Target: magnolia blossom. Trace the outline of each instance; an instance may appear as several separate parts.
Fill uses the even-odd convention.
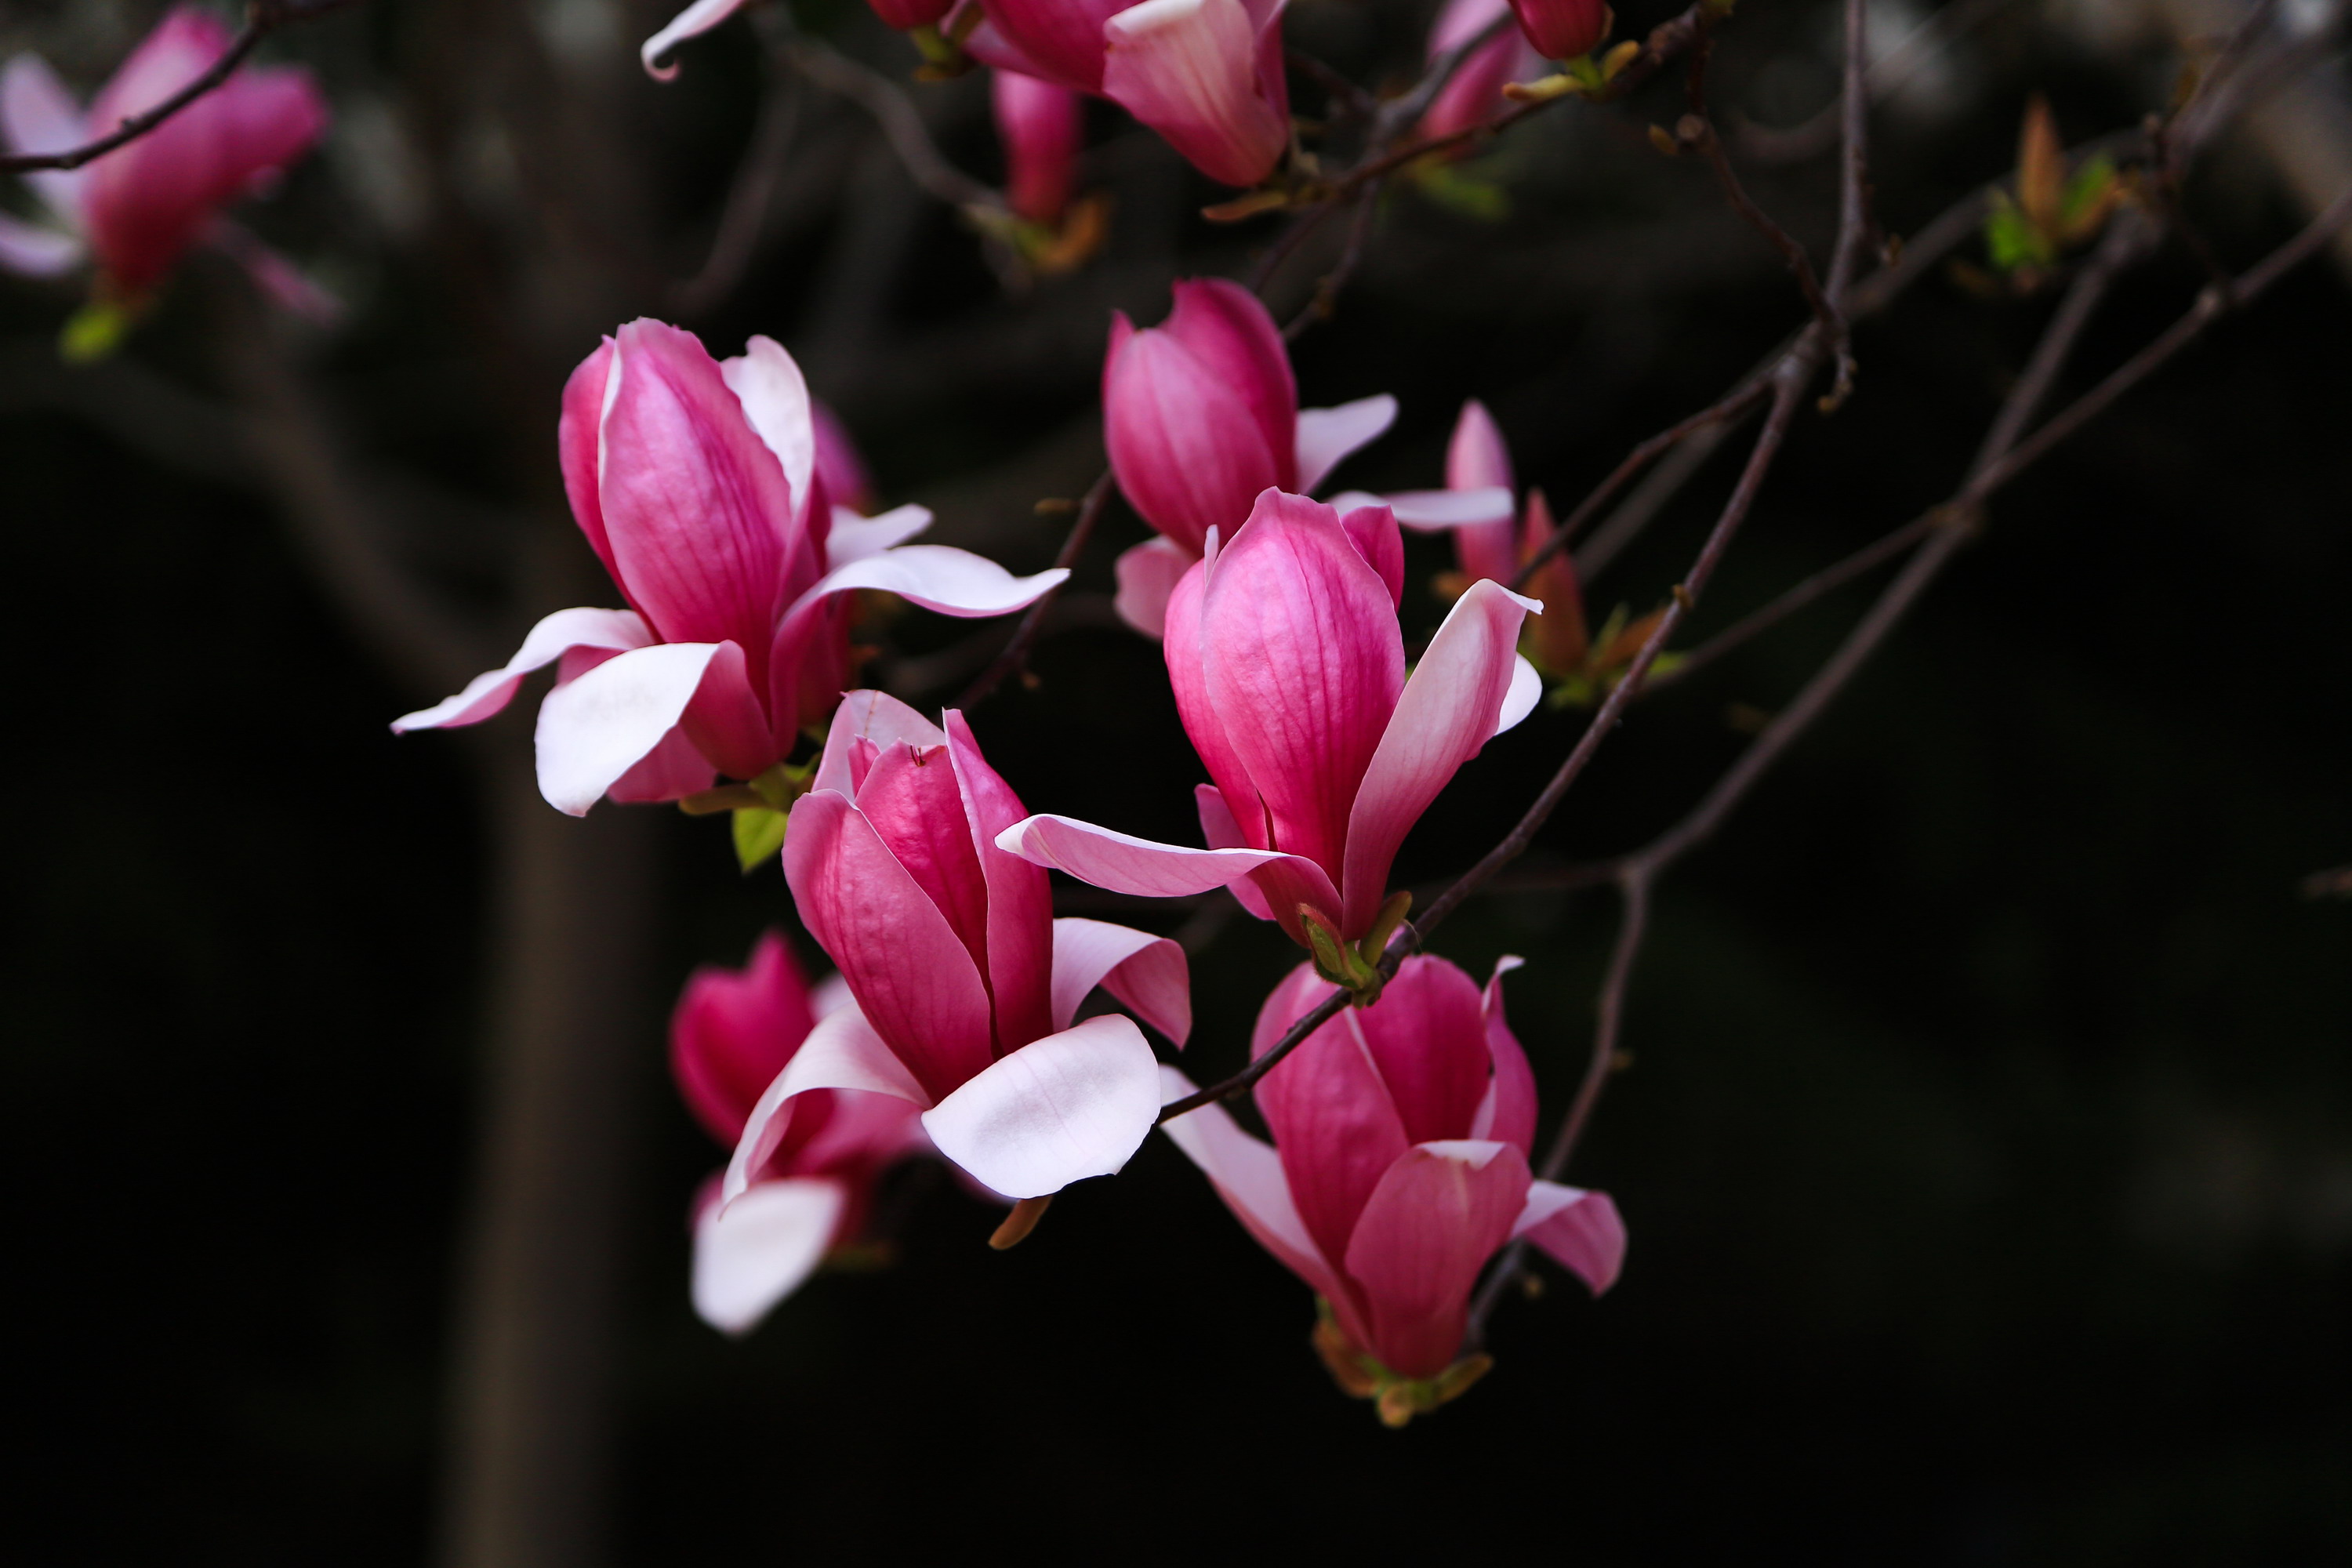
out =
[[[579,816],[600,799],[673,801],[711,787],[719,775],[753,780],[788,758],[803,726],[824,722],[855,663],[848,638],[853,588],[886,590],[950,616],[992,616],[1023,607],[1067,576],[1060,568],[1018,580],[984,558],[937,545],[891,548],[929,524],[929,511],[908,506],[869,520],[828,505],[810,397],[793,360],[771,339],[753,337],[744,355],[719,363],[690,332],[643,319],[624,327],[577,368],[565,389],[558,445],[574,517],[631,608],[562,610],[537,624],[511,660],[439,704],[394,721],[395,731],[479,722],[505,708],[527,673],[556,662],[558,681],[541,709],[536,733],[539,786],[552,805]]]
[[[856,1238],[863,1229],[876,1179],[894,1161],[929,1148],[914,1107],[897,1098],[839,1089],[807,1095],[787,1132],[748,1175],[748,1186],[731,1204],[720,1200],[721,1176],[715,1174],[696,1198],[691,1297],[698,1315],[730,1334],[746,1331],[805,1279],[829,1251]],[[780,935],[772,931],[763,935],[743,971],[701,968],[689,979],[670,1021],[671,1068],[680,1093],[698,1121],[724,1147],[733,1149],[761,1092],[794,1057],[817,1020],[849,1000],[837,977],[812,990]]]
[[[1072,194],[1082,138],[1082,118],[1080,99],[1071,89],[1002,68],[992,72],[992,115],[1006,155],[1008,204],[1018,216],[1049,227],[1058,224]]]
[[[910,1103],[939,1152],[983,1186],[1011,1199],[1043,1197],[1082,1177],[1116,1173],[1147,1136],[1160,1105],[1155,1056],[1133,1020],[1112,1013],[1073,1024],[1079,1005],[1099,984],[1181,1047],[1191,1023],[1186,962],[1174,942],[1103,921],[1053,918],[1046,873],[998,847],[997,836],[1024,815],[1018,798],[984,761],[960,713],[947,712],[943,730],[887,695],[858,691],[837,712],[810,793],[794,804],[782,858],[803,924],[839,966],[854,1003],[826,1016],[761,1098],[743,1131],[721,1195],[733,1204],[793,1131],[812,1091],[856,1089]]]
[[[1534,1077],[1504,1016],[1500,976],[1520,961],[1505,958],[1483,992],[1463,970],[1438,957],[1407,959],[1375,1006],[1344,1011],[1310,1036],[1257,1083],[1254,1097],[1274,1140],[1272,1148],[1244,1132],[1222,1106],[1206,1106],[1166,1123],[1167,1134],[1202,1169],[1250,1234],[1322,1297],[1339,1337],[1326,1353],[1361,1394],[1440,1378],[1460,1355],[1472,1286],[1486,1260],[1511,1237],[1526,1237],[1601,1293],[1617,1279],[1625,1246],[1624,1227],[1609,1196],[1530,1177],[1537,1110]],[[1333,990],[1302,964],[1270,995],[1256,1022],[1252,1055],[1261,1055]],[[1164,1068],[1171,1100],[1192,1091],[1180,1072]]]
[[[1003,834],[1003,847],[1102,888],[1145,896],[1180,896],[1229,885],[1247,910],[1307,944],[1302,910],[1350,942],[1371,931],[1384,900],[1389,868],[1406,833],[1465,761],[1528,712],[1541,691],[1537,673],[1513,652],[1524,616],[1542,606],[1490,581],[1475,584],[1459,599],[1408,679],[1397,609],[1403,572],[1402,542],[1391,512],[1377,505],[1341,514],[1329,506],[1269,489],[1228,546],[1216,545],[1184,574],[1168,605],[1165,655],[1181,719],[1213,782],[1195,791],[1207,849],[1157,844],[1059,816],[1033,816]]]
[[[970,51],[991,65],[1118,102],[1211,178],[1240,187],[1256,184],[1273,172],[1289,148],[1289,112],[1280,28],[1283,0],[979,0],[987,20],[969,39]]]
[[[1227,280],[1200,279],[1175,283],[1173,310],[1160,327],[1138,331],[1123,312],[1115,315],[1103,380],[1106,444],[1113,471],[1129,500],[1160,536],[1124,552],[1117,563],[1118,613],[1131,625],[1155,637],[1161,633],[1169,595],[1199,556],[1212,530],[1231,539],[1266,489],[1310,493],[1341,460],[1384,432],[1398,412],[1395,399],[1383,394],[1328,409],[1301,409],[1286,345],[1265,308],[1251,292]],[[1507,489],[1468,499],[1435,492],[1397,499],[1401,513],[1427,527],[1509,510]]]
[[[1608,36],[1612,16],[1605,0],[1508,0],[1528,41],[1548,59],[1570,60],[1587,55]]]
[[[299,68],[245,68],[153,130],[77,171],[40,171],[25,175],[58,225],[39,227],[0,214],[0,267],[34,275],[60,274],[91,257],[110,296],[134,300],[160,282],[191,244],[205,238],[222,242],[279,299],[316,311],[321,298],[288,264],[218,216],[220,208],[271,182],[316,142],[328,123],[325,105],[309,72]],[[163,102],[213,66],[232,42],[225,25],[206,12],[183,6],[169,13],[82,110],[46,62],[30,53],[15,57],[0,72],[0,137],[14,153],[47,153],[71,150]]]
[[[1541,61],[1517,29],[1506,27],[1465,58],[1424,114],[1418,130],[1423,138],[1438,138],[1468,129],[1506,110],[1510,105],[1502,89],[1510,82],[1531,79],[1542,71]],[[1448,0],[1428,37],[1426,54],[1432,62],[1466,43],[1510,12],[1510,0]]]

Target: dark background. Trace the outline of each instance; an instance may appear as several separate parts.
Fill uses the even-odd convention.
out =
[[[2351,580],[2342,275],[2322,260],[2231,323],[1997,500],[1984,538],[1713,845],[1676,870],[1638,973],[1615,1082],[1570,1179],[1608,1188],[1633,1245],[1622,1284],[1599,1303],[1555,1270],[1539,1300],[1506,1301],[1488,1381],[1397,1434],[1340,1395],[1308,1351],[1307,1290],[1249,1240],[1162,1139],[1113,1181],[1066,1194],[1035,1237],[999,1256],[982,1244],[995,1218],[948,1182],[908,1172],[885,1206],[900,1216],[894,1268],[821,1277],[739,1344],[696,1322],[685,1289],[685,1205],[719,1161],[667,1089],[660,1018],[697,963],[740,963],[762,926],[792,919],[780,876],[737,877],[722,826],[661,816],[633,1124],[612,1144],[626,1179],[620,1414],[608,1498],[624,1562],[843,1554],[897,1559],[986,1546],[1045,1562],[1517,1551],[1596,1563],[2338,1563],[2352,1553],[2352,903],[2305,900],[2305,874],[2352,859]],[[0,289],[0,470],[16,586],[5,1005],[6,1252],[26,1561],[414,1562],[430,1551],[446,1456],[452,1304],[483,1089],[490,770],[527,767],[520,702],[483,749],[445,735],[394,739],[389,718],[440,694],[403,678],[290,542],[284,496],[198,439],[194,412],[235,404],[219,367],[238,286],[194,265],[116,364],[77,383],[47,356],[60,291]],[[1396,391],[1402,426],[1344,473],[1351,484],[1434,483],[1443,439],[1463,395],[1486,398],[1537,483],[1574,498],[1631,443],[1713,396],[1801,317],[1761,241],[1722,215],[1697,166],[1664,162],[1640,138],[1671,92],[1605,114],[1570,106],[1508,142],[1488,167],[1513,190],[1510,216],[1481,225],[1405,190],[1385,206],[1371,260],[1297,357],[1308,404]],[[919,499],[1017,570],[1042,564],[1060,525],[1025,514],[1094,472],[1092,381],[1111,303],[1148,321],[1173,274],[1240,271],[1274,232],[1181,216],[1215,195],[1106,110],[1094,120],[1099,177],[1123,204],[1110,254],[1090,273],[1008,300],[940,206],[849,141],[866,123],[814,100],[812,158],[860,171],[768,240],[748,277],[696,323],[720,353],[774,331],[837,400],[893,500]],[[483,364],[478,315],[433,226],[404,239],[372,227],[336,155],[300,171],[257,225],[320,267],[356,304],[341,335],[309,345],[347,440],[438,493],[412,556],[505,635],[550,605],[501,596],[468,531],[518,528],[553,481],[553,378],[593,344],[549,328],[526,400]],[[1713,628],[1949,492],[2051,306],[2049,295],[1990,300],[1937,271],[1860,335],[1861,388],[1835,417],[1803,421],[1699,622]],[[1081,623],[1039,650],[1034,690],[1009,689],[972,714],[991,758],[1034,808],[1183,837],[1196,774],[1149,646]],[[1888,109],[1880,199],[1891,227],[1912,230],[2009,157],[2032,89],[2049,92],[2070,139],[2158,108],[2176,54],[2159,37],[2086,41],[2023,5],[1974,36],[1935,112]],[[1636,711],[1543,835],[1538,860],[1555,864],[1639,843],[1695,799],[1738,751],[1737,706],[1783,702],[1867,601],[1855,588]],[[684,81],[605,87],[645,164],[647,269],[677,278],[697,267],[757,96],[752,42],[740,22],[688,51]],[[1507,987],[1513,1024],[1562,1108],[1588,1041],[1611,895],[1527,892],[1476,900],[1444,933],[1440,950],[1481,973],[1497,953],[1525,954]],[[426,76],[469,69],[446,10],[387,1],[287,40],[324,73],[347,129],[374,94],[419,113]],[[1545,710],[1467,769],[1407,846],[1401,882],[1442,879],[1479,854],[1554,766],[1581,720]],[[1822,101],[1830,14],[1816,5],[1743,7],[1717,67],[1717,100],[1781,123]],[[1196,958],[1196,1076],[1237,1064],[1247,1024],[1294,954],[1269,928],[1229,921]],[[2224,143],[2189,199],[2214,244],[2240,266],[2304,217],[2252,142]],[[2133,277],[2100,317],[2065,386],[2079,390],[2186,305],[2201,279],[2178,247]],[[1409,68],[1416,14],[1301,1],[1292,41],[1374,80]],[[1592,594],[1654,604],[1720,502],[1728,447]],[[872,300],[845,302],[864,186],[893,189],[903,230]],[[1817,242],[1826,236],[1828,163],[1756,174],[1759,194]],[[8,6],[11,42],[102,74],[61,6]],[[950,156],[992,174],[971,84],[941,90]],[[614,268],[607,323],[667,309],[657,282]],[[902,649],[948,648],[972,628],[910,616],[892,628]],[[845,9],[836,37],[896,71],[899,45]],[[1118,510],[1081,586],[1141,525]],[[520,241],[484,265],[519,289]]]

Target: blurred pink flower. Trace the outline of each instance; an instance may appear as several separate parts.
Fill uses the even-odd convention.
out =
[[[64,272],[88,256],[94,258],[106,293],[133,301],[158,285],[192,243],[223,235],[220,209],[273,181],[320,137],[328,121],[326,107],[307,69],[246,67],[152,131],[77,171],[41,171],[26,175],[59,226],[42,228],[0,214],[0,267],[39,276]],[[18,55],[0,69],[0,137],[18,154],[68,151],[163,102],[213,66],[232,42],[227,27],[208,13],[184,6],[172,10],[97,93],[85,115],[46,62],[32,54]],[[250,237],[239,234],[229,247],[276,298],[315,313],[324,297]]]
[[[749,1186],[730,1204],[720,1199],[721,1174],[715,1174],[695,1201],[692,1297],[698,1314],[725,1332],[744,1333],[802,1283],[831,1250],[856,1239],[864,1228],[876,1179],[896,1160],[930,1148],[914,1106],[887,1096],[839,1089],[808,1095],[789,1130],[749,1176]],[[818,1017],[847,1003],[838,981],[811,990],[779,932],[765,933],[742,971],[707,967],[691,976],[671,1017],[672,1074],[691,1111],[719,1144],[732,1150],[762,1091],[795,1056]]]
[[[1001,68],[992,72],[992,112],[1007,163],[1007,201],[1017,216],[1048,227],[1057,226],[1074,189],[1082,130],[1079,96],[1068,89]]]
[[[1423,138],[1439,138],[1480,123],[1510,107],[1501,89],[1509,82],[1532,79],[1542,73],[1543,64],[1517,28],[1507,26],[1465,58],[1425,113],[1418,129]],[[1467,42],[1495,22],[1510,16],[1510,0],[1448,0],[1429,35],[1426,54],[1431,62]]]

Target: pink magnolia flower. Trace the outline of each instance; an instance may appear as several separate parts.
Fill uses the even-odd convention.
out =
[[[1443,1375],[1460,1355],[1471,1289],[1485,1262],[1511,1237],[1526,1237],[1601,1293],[1617,1279],[1626,1244],[1623,1225],[1609,1196],[1530,1177],[1537,1106],[1534,1079],[1504,1016],[1500,976],[1520,961],[1505,958],[1483,992],[1463,970],[1438,957],[1408,958],[1375,1006],[1344,1011],[1309,1037],[1257,1084],[1254,1096],[1274,1140],[1272,1148],[1244,1132],[1222,1106],[1209,1106],[1167,1122],[1166,1133],[1207,1175],[1250,1234],[1320,1295],[1342,1340],[1338,1369],[1361,1372],[1370,1394],[1393,1382],[1427,1383]],[[1332,991],[1303,964],[1271,994],[1257,1020],[1252,1053],[1260,1055]],[[1180,1072],[1163,1068],[1169,1100],[1192,1091]]]
[[[504,709],[528,672],[557,662],[558,681],[541,709],[536,733],[539,784],[550,804],[578,816],[598,800],[668,801],[710,788],[719,775],[752,780],[788,758],[803,726],[822,723],[849,678],[851,589],[883,589],[950,616],[992,616],[1023,607],[1067,576],[1060,568],[1018,580],[992,563],[957,549],[897,545],[929,522],[925,509],[907,506],[869,520],[829,506],[818,468],[819,443],[809,395],[793,359],[771,339],[753,337],[744,355],[719,363],[690,332],[644,319],[624,327],[576,369],[564,392],[558,446],[574,516],[631,608],[562,610],[538,623],[508,665],[476,678],[461,693],[394,722],[395,731],[476,723]]]
[[[1289,146],[1289,113],[1280,28],[1283,0],[989,0],[980,1],[988,20],[968,41],[971,54],[992,65],[1118,102],[1211,178],[1237,186],[1255,185],[1274,171]]]
[[[1423,138],[1439,138],[1478,124],[1510,107],[1501,89],[1510,82],[1531,79],[1542,72],[1541,61],[1517,29],[1505,28],[1465,58],[1424,114],[1418,130]],[[1427,43],[1427,58],[1433,61],[1468,42],[1489,26],[1510,14],[1510,0],[1449,0],[1433,26]]]
[[[35,226],[0,214],[0,267],[35,275],[54,275],[93,257],[108,293],[133,300],[159,283],[192,243],[224,238],[270,291],[307,309],[318,309],[317,290],[247,235],[225,229],[219,209],[272,181],[317,141],[327,124],[327,109],[308,71],[296,68],[245,68],[152,131],[79,170],[36,172],[26,176],[57,221],[58,228]],[[98,92],[85,115],[46,62],[32,54],[18,55],[0,73],[0,135],[16,153],[69,151],[162,103],[214,65],[232,41],[226,26],[208,13],[184,6],[172,10]]]
[[[1138,331],[1123,312],[1115,314],[1103,379],[1106,447],[1123,494],[1160,536],[1124,552],[1117,563],[1118,613],[1136,628],[1156,637],[1161,634],[1169,594],[1200,555],[1211,530],[1230,540],[1266,489],[1311,493],[1341,460],[1384,432],[1397,415],[1396,399],[1382,394],[1328,409],[1302,409],[1281,332],[1255,294],[1225,279],[1194,279],[1174,284],[1174,309],[1161,326]],[[1508,510],[1508,494],[1482,500]],[[1450,496],[1436,503],[1440,513],[1460,502]]]
[[[1586,56],[1606,37],[1612,23],[1612,13],[1605,0],[1509,0],[1526,37],[1540,54],[1550,60],[1569,60]]]
[[[938,1151],[983,1186],[1010,1198],[1043,1197],[1082,1177],[1116,1173],[1148,1134],[1160,1104],[1155,1057],[1134,1021],[1115,1013],[1072,1024],[1078,1005],[1099,984],[1181,1047],[1191,1026],[1186,963],[1174,942],[1101,921],[1053,918],[1045,872],[997,847],[997,836],[1024,815],[1018,798],[984,761],[960,713],[947,712],[944,730],[880,692],[853,692],[836,715],[810,793],[793,805],[784,868],[804,926],[838,964],[855,1003],[825,1016],[761,1097],[744,1129],[722,1194],[731,1204],[797,1125],[802,1100],[814,1090],[865,1089],[911,1103]]]
[[[993,115],[1007,163],[1007,198],[1014,214],[1048,228],[1057,225],[1073,192],[1082,136],[1081,103],[1072,90],[1013,71],[992,71],[992,100]]]
[[[695,1201],[692,1300],[703,1320],[731,1334],[747,1331],[802,1283],[831,1250],[853,1240],[863,1231],[876,1180],[888,1164],[929,1147],[913,1106],[892,1097],[841,1089],[809,1095],[786,1134],[748,1176],[748,1186],[731,1204],[720,1201],[721,1176],[715,1174]],[[779,933],[763,934],[743,971],[705,967],[690,977],[670,1021],[671,1067],[678,1089],[698,1120],[723,1147],[733,1149],[762,1090],[794,1057],[817,1020],[848,1001],[836,977],[812,990]]]
[[[1488,582],[1463,595],[1408,678],[1397,610],[1403,573],[1401,536],[1388,509],[1367,506],[1342,516],[1332,507],[1269,489],[1231,542],[1188,569],[1168,604],[1165,656],[1181,721],[1213,782],[1195,791],[1207,849],[1157,844],[1059,816],[1032,816],[1002,835],[1003,847],[1103,888],[1146,896],[1178,896],[1229,885],[1245,907],[1306,944],[1301,909],[1350,942],[1370,931],[1384,900],[1389,868],[1404,836],[1464,762],[1528,713],[1541,691],[1537,673],[1513,652],[1524,615],[1542,606]]]

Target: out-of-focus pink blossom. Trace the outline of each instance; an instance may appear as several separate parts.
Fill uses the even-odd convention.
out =
[[[1543,64],[1517,28],[1506,27],[1464,59],[1423,118],[1418,131],[1423,138],[1440,138],[1478,124],[1510,107],[1501,89],[1510,82],[1531,79],[1541,73]],[[1433,61],[1466,43],[1497,21],[1510,16],[1510,0],[1449,0],[1433,26],[1427,44],[1427,58]]]
[[[1234,185],[1254,185],[1272,173],[1289,147],[1289,112],[1280,30],[1282,0],[980,0],[987,20],[968,41],[971,54],[993,66],[1118,102],[1212,178]]]
[[[1023,219],[1049,227],[1058,225],[1074,189],[1082,131],[1080,96],[1069,89],[1014,71],[992,71],[992,108],[1007,164],[1007,197],[1013,211]]]
[[[869,520],[831,507],[825,494],[811,399],[793,359],[771,339],[753,337],[744,355],[719,363],[690,332],[644,319],[624,327],[577,368],[565,389],[558,447],[575,518],[631,608],[557,611],[534,627],[513,659],[441,703],[394,721],[395,731],[479,722],[505,708],[528,672],[556,662],[558,681],[541,709],[536,733],[539,783],[550,804],[578,816],[599,800],[671,801],[711,787],[719,776],[752,781],[790,756],[803,726],[822,723],[848,680],[851,589],[887,590],[939,613],[965,617],[1001,615],[1025,605],[1067,576],[1060,568],[1018,580],[990,561],[949,547],[899,545],[930,521],[925,509],[907,506]]]
[[[1388,871],[1404,836],[1465,761],[1528,712],[1541,691],[1537,673],[1513,652],[1524,615],[1542,607],[1492,582],[1475,584],[1456,604],[1408,679],[1397,610],[1404,563],[1396,521],[1384,506],[1349,511],[1269,489],[1232,541],[1187,570],[1167,605],[1165,656],[1181,718],[1213,781],[1195,791],[1207,849],[1157,844],[1058,816],[1032,816],[1003,835],[1003,847],[1100,887],[1144,896],[1179,896],[1229,885],[1246,908],[1307,944],[1300,909],[1350,942],[1371,931],[1385,899]]]
[[[1220,1105],[1173,1119],[1165,1131],[1203,1172],[1250,1233],[1322,1298],[1341,1337],[1335,1372],[1360,1373],[1365,1394],[1439,1379],[1460,1355],[1472,1286],[1488,1258],[1513,1237],[1526,1237],[1601,1293],[1617,1279],[1625,1246],[1624,1227],[1609,1196],[1531,1178],[1529,1163],[1538,1112],[1533,1075],[1504,1017],[1500,976],[1519,961],[1505,959],[1483,992],[1465,973],[1442,958],[1410,957],[1373,1007],[1346,1010],[1307,1038],[1256,1085],[1255,1100],[1274,1140],[1272,1148],[1244,1132]],[[1253,1055],[1261,1055],[1333,989],[1303,965],[1270,995],[1256,1023]],[[1165,1068],[1169,1100],[1192,1092],[1181,1073]],[[1402,1415],[1433,1402],[1408,1390]]]
[[[1120,615],[1146,635],[1160,636],[1169,595],[1201,552],[1211,529],[1230,539],[1265,489],[1312,492],[1340,460],[1385,431],[1396,415],[1396,401],[1384,394],[1328,409],[1299,410],[1296,383],[1279,330],[1255,294],[1225,279],[1178,281],[1172,311],[1161,326],[1138,331],[1123,312],[1115,315],[1103,380],[1106,444],[1114,475],[1131,504],[1161,537],[1124,552],[1118,564]]]
[[[1447,449],[1446,489],[1456,491],[1474,491],[1498,488],[1507,494],[1515,488],[1509,452],[1495,422],[1482,404],[1472,399],[1464,405]],[[1519,564],[1515,520],[1507,513],[1500,519],[1455,528],[1454,537],[1460,569],[1472,582],[1485,577],[1509,584]]]
[[[1575,59],[1588,54],[1608,36],[1612,16],[1605,0],[1509,0],[1527,38],[1543,57],[1555,60]]]
[[[1133,1020],[1113,1013],[1073,1024],[1078,1005],[1099,984],[1181,1047],[1191,1027],[1187,972],[1181,950],[1169,941],[1100,921],[1053,918],[1046,873],[997,847],[997,836],[1024,815],[1016,795],[985,763],[960,713],[947,712],[944,730],[882,693],[853,692],[836,715],[810,793],[793,805],[784,868],[804,926],[838,964],[855,1003],[825,1016],[760,1100],[742,1133],[723,1194],[732,1203],[797,1124],[801,1101],[814,1090],[866,1089],[912,1104],[938,1151],[982,1185],[1011,1199],[1046,1196],[1076,1179],[1117,1172],[1148,1134],[1160,1104],[1154,1056]]]
[[[680,67],[667,58],[679,44],[714,29],[747,5],[748,0],[695,0],[641,46],[640,56],[645,70],[657,79],[667,81],[677,78]],[[952,9],[957,0],[867,0],[873,10],[887,26],[903,32],[937,24]]]
[[[59,226],[45,229],[0,215],[0,266],[39,275],[61,272],[93,256],[108,293],[134,300],[160,282],[191,244],[207,237],[222,222],[219,209],[274,180],[317,141],[327,124],[327,110],[309,72],[299,68],[244,68],[155,129],[77,171],[43,171],[26,176]],[[183,6],[170,12],[95,96],[85,114],[43,59],[29,54],[16,56],[0,72],[0,135],[13,153],[35,153],[68,151],[163,102],[213,66],[232,42],[226,26],[206,12]],[[247,238],[236,252],[249,259],[260,247]]]
[[[854,1241],[864,1228],[876,1180],[890,1163],[929,1148],[915,1107],[888,1096],[840,1089],[812,1093],[733,1203],[721,1201],[717,1174],[696,1198],[692,1298],[698,1314],[730,1334],[746,1331],[801,1284],[832,1249]],[[780,934],[771,931],[758,942],[746,969],[700,969],[689,980],[671,1017],[671,1068],[681,1094],[700,1122],[722,1146],[733,1149],[762,1091],[795,1056],[819,1017],[847,1002],[838,984],[810,988]]]

